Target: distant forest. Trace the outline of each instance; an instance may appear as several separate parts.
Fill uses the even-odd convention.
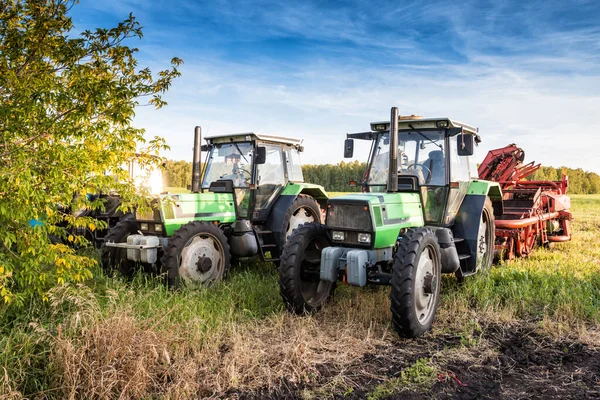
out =
[[[302,167],[305,181],[321,185],[328,191],[335,192],[341,192],[360,191],[358,187],[353,188],[349,186],[349,180],[355,180],[360,182],[367,164],[356,161],[347,163],[343,161],[337,164],[306,165]],[[568,193],[575,194],[600,194],[600,175],[593,172],[587,172],[580,168],[575,169],[564,167],[557,168],[553,167],[542,167],[528,178],[532,180],[561,180],[562,174],[566,174],[569,179],[569,186]],[[164,177],[166,186],[173,187],[187,187],[191,182],[191,175],[192,171],[190,162],[170,160],[166,162]]]

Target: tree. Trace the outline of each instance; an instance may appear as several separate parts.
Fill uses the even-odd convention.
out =
[[[174,57],[170,67],[154,76],[148,68],[139,68],[135,55],[137,49],[129,47],[124,43],[142,36],[141,27],[132,15],[112,29],[98,29],[75,36],[69,12],[76,0],[1,0],[0,5],[0,159],[0,298],[5,302],[20,301],[27,292],[37,292],[43,295],[48,287],[65,282],[81,281],[91,276],[90,268],[96,262],[87,257],[79,255],[66,245],[50,243],[48,236],[52,235],[81,244],[85,239],[69,235],[60,225],[99,228],[93,219],[77,217],[64,209],[103,208],[102,200],[89,200],[88,194],[116,190],[122,196],[124,208],[144,203],[145,196],[136,192],[124,166],[133,159],[143,166],[161,163],[156,156],[165,143],[159,137],[145,142],[144,131],[131,125],[135,107],[143,103],[159,108],[166,104],[161,96],[179,74],[177,67],[182,61]]]

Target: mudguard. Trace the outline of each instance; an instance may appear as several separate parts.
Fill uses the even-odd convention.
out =
[[[286,212],[299,194],[305,194],[314,198],[322,209],[325,209],[327,204],[328,196],[326,192],[322,186],[308,183],[294,183],[290,182],[285,187],[273,205],[268,216],[266,225],[267,229],[271,231],[276,242],[275,244],[280,248],[284,243],[279,243],[282,231],[281,230]]]
[[[495,217],[503,214],[502,194],[498,183],[479,180],[477,181],[472,181],[461,205],[458,212],[453,229],[455,238],[463,238],[464,242],[457,243],[457,248],[460,254],[467,254],[471,256],[461,261],[461,269],[464,275],[468,275],[476,272],[476,253],[477,237],[484,205],[487,198],[491,199]]]
[[[329,199],[328,195],[323,187],[319,185],[307,183],[299,183],[289,182],[280,195],[285,196],[293,195],[294,197],[300,194],[305,194],[310,196],[314,198],[319,204],[322,209],[326,209],[327,201]]]

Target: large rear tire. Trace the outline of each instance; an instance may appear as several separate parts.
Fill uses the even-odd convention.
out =
[[[227,273],[231,264],[230,248],[226,236],[218,226],[208,222],[193,221],[180,227],[169,240],[166,250],[161,259],[163,271],[166,275],[168,286],[178,288],[183,282],[196,283],[207,285],[223,279]]]
[[[494,256],[495,234],[495,221],[492,203],[489,197],[487,197],[483,207],[477,240],[476,259],[476,272],[483,272],[490,270]]]
[[[106,247],[105,242],[126,243],[128,235],[135,234],[138,230],[138,226],[136,222],[129,219],[125,219],[116,224],[105,237],[105,240],[101,248],[101,261],[104,272],[108,275],[112,275],[117,270],[123,277],[131,278],[134,274],[136,270],[136,262],[127,259],[127,250],[123,248]]]
[[[320,280],[320,269],[321,253],[323,249],[330,246],[330,242],[326,232],[325,226],[319,223],[311,223],[297,227],[284,245],[279,270],[279,277],[280,295],[289,310],[298,314],[311,313],[320,309],[333,293],[335,286],[334,282]]]
[[[390,297],[391,301],[392,323],[399,335],[403,337],[412,338],[419,336],[431,329],[439,302],[441,278],[441,267],[440,248],[435,233],[429,228],[410,229],[400,242],[394,260]]]
[[[321,223],[321,210],[316,200],[310,196],[301,194],[296,197],[284,215],[283,222],[281,243],[283,245],[295,229],[304,224],[316,222]]]

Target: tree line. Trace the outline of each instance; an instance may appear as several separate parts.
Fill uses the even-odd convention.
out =
[[[327,191],[336,192],[345,192],[360,191],[360,187],[349,187],[349,180],[356,180],[360,185],[367,163],[358,161],[348,162],[342,161],[336,164],[309,164],[302,167],[305,182],[322,185]],[[579,168],[575,169],[564,167],[557,168],[553,167],[542,167],[527,179],[534,180],[545,180],[558,181],[562,179],[562,175],[566,174],[569,179],[569,186],[568,193],[575,194],[593,194],[600,193],[600,175]],[[192,162],[168,160],[165,165],[165,185],[171,187],[187,187],[191,182]]]
[[[557,168],[553,167],[541,167],[527,179],[532,180],[542,180],[561,181],[563,174],[567,175],[569,181],[569,185],[567,193],[574,194],[596,194],[600,193],[600,177],[597,173],[586,171],[580,168],[575,169],[564,167]]]

